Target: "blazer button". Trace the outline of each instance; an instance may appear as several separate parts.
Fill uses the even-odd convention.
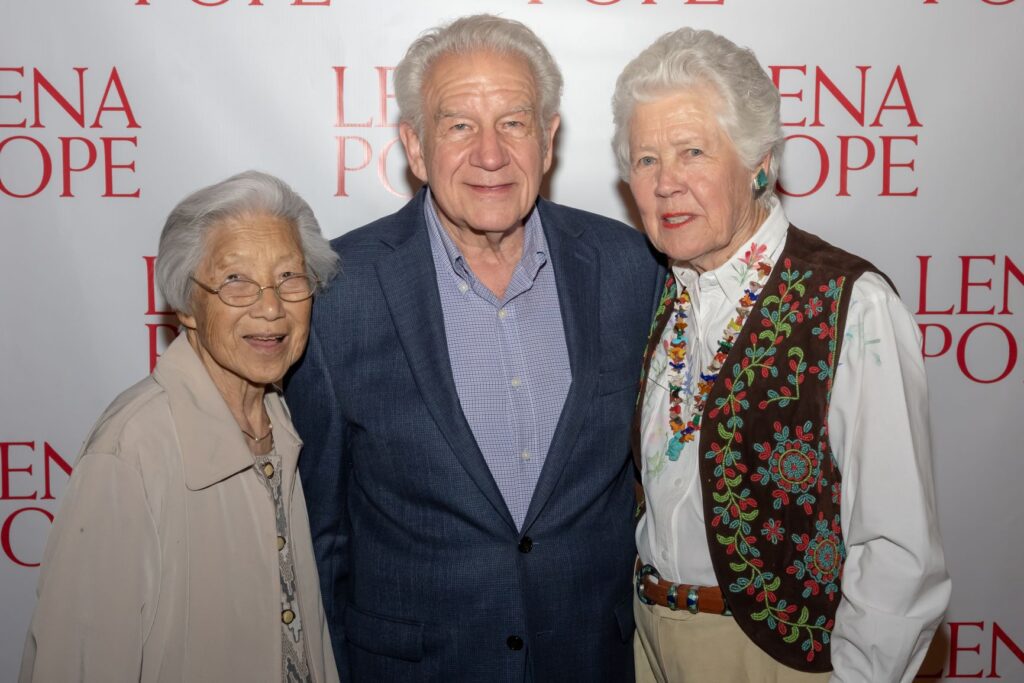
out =
[[[520,552],[525,554],[531,552],[533,545],[533,540],[528,536],[524,536],[518,544],[518,548]]]
[[[517,651],[521,650],[524,645],[522,638],[516,635],[512,635],[507,638],[506,642],[507,646],[510,650]]]

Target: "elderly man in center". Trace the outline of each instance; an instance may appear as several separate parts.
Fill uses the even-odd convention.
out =
[[[551,165],[562,78],[550,54],[534,33],[517,21],[474,15],[430,31],[415,41],[394,72],[402,139],[412,173],[427,184],[402,210],[336,239],[342,270],[329,291],[315,303],[309,349],[286,391],[305,445],[301,466],[329,625],[342,678],[355,681],[615,681],[632,681],[633,475],[629,433],[647,331],[663,273],[643,234],[620,223],[537,198],[543,177]]]

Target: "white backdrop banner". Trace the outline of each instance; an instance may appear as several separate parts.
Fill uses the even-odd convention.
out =
[[[1024,514],[1017,500],[1024,477],[1024,359],[1022,355],[1024,279],[1020,210],[1024,176],[1024,0],[434,0],[102,0],[0,1],[0,605],[0,681],[15,679],[46,536],[85,432],[112,398],[149,371],[175,329],[151,278],[158,235],[170,207],[192,190],[252,167],[285,178],[308,200],[331,238],[399,208],[414,191],[397,133],[391,70],[420,31],[461,15],[487,11],[526,22],[546,41],[563,70],[566,82],[555,164],[543,191],[555,201],[637,223],[614,169],[609,101],[615,78],[626,62],[663,32],[685,25],[714,30],[754,49],[781,91],[787,143],[781,183],[792,222],[874,262],[891,276],[921,325],[929,375],[939,512],[954,589],[947,619],[920,674],[922,679],[990,678],[1024,682],[1024,604],[1020,591]]]

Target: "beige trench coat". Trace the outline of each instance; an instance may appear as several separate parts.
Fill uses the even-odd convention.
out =
[[[183,334],[168,347],[152,375],[120,395],[100,418],[84,445],[47,542],[38,589],[38,601],[23,654],[20,681],[174,682],[281,681],[281,596],[274,506],[252,466],[253,459],[231,413]],[[302,624],[315,682],[330,683],[338,679],[323,612],[302,487],[295,470],[301,444],[281,397],[269,391],[265,400],[284,469],[282,483],[288,514]]]

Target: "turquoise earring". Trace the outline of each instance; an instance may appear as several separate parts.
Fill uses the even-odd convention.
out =
[[[767,175],[764,169],[760,168],[753,182],[753,191],[755,195],[758,195],[766,189],[767,185]]]

